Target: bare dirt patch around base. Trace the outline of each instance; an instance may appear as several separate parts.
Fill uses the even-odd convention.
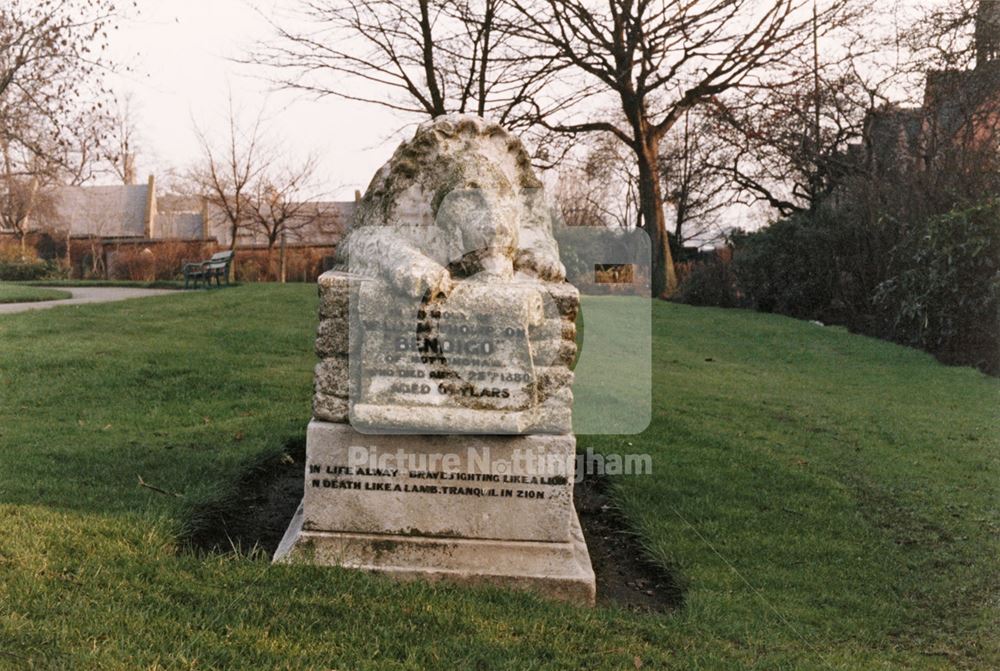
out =
[[[224,552],[259,553],[268,557],[272,556],[302,498],[304,481],[305,441],[290,442],[280,457],[263,460],[248,469],[231,496],[224,500],[196,508],[190,515],[185,545],[196,552]],[[647,560],[640,544],[609,500],[607,479],[595,476],[575,484],[574,499],[597,580],[598,605],[648,612],[663,612],[679,609],[683,603],[683,593],[669,572]]]

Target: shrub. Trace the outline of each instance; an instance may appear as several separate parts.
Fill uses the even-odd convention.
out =
[[[817,211],[799,213],[753,233],[734,235],[731,241],[735,248],[733,268],[739,287],[751,305],[762,311],[779,313],[795,317],[845,325],[856,331],[875,334],[872,300],[876,287],[888,276],[888,256],[899,235],[899,224],[890,217],[876,218],[863,208],[842,206],[821,206]]]
[[[261,260],[255,255],[248,256],[246,253],[236,254],[236,270],[235,272],[237,279],[243,282],[257,282],[266,281],[268,273]]]
[[[211,251],[201,242],[165,241],[144,246],[124,245],[109,254],[110,274],[112,279],[143,281],[168,280],[181,278],[183,263],[203,260]]]
[[[200,242],[172,241],[158,242],[152,249],[153,253],[153,275],[155,280],[162,280],[181,279],[183,263],[200,261],[207,257],[215,250]]]
[[[812,220],[806,215],[797,215],[777,222],[757,232],[736,236],[733,271],[741,289],[753,306],[764,312],[775,312],[800,318],[817,319],[828,310],[833,300],[836,275],[831,251],[829,222]]]
[[[33,254],[29,256],[23,256],[19,245],[6,245],[0,248],[0,281],[32,281],[44,279],[58,270],[56,265],[37,258]]]
[[[728,247],[708,260],[688,263],[678,265],[680,279],[677,293],[674,297],[675,301],[691,305],[733,308],[742,306],[744,301],[732,269],[731,256]]]
[[[35,259],[36,260],[30,260],[8,261],[0,260],[0,280],[7,281],[31,281],[45,279],[54,269],[50,264],[44,261]]]
[[[153,251],[149,248],[135,247],[126,247],[109,253],[109,274],[112,279],[140,281],[151,281],[155,279],[155,260]]]
[[[987,372],[1000,373],[1000,201],[994,200],[981,205],[931,218],[909,230],[893,250],[891,264],[895,274],[880,284],[875,294],[875,303],[883,320],[886,337],[930,351],[949,363],[976,365]]]
[[[245,282],[254,282],[277,281],[280,276],[280,249],[276,246],[269,256],[266,249],[238,249],[235,258],[237,280]],[[314,282],[324,270],[324,259],[333,253],[330,247],[293,247],[289,246],[286,250],[286,279],[290,282]]]

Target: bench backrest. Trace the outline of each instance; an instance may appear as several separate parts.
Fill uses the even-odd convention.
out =
[[[222,269],[227,267],[232,260],[234,254],[233,251],[226,251],[213,254],[211,258],[206,262],[206,266],[211,269]]]

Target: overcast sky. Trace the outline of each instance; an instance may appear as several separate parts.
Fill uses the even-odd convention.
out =
[[[131,72],[113,76],[112,83],[119,98],[131,95],[140,138],[138,173],[143,179],[150,173],[165,175],[168,168],[184,169],[198,159],[199,147],[194,130],[195,122],[210,134],[225,131],[228,90],[232,92],[236,105],[251,115],[265,103],[270,117],[268,125],[290,156],[304,156],[313,150],[320,155],[319,180],[328,198],[350,199],[355,189],[364,189],[376,169],[386,161],[401,138],[394,134],[406,121],[377,106],[331,98],[320,100],[273,89],[257,69],[232,62],[257,41],[269,39],[273,34],[267,18],[286,16],[297,0],[138,0],[138,11],[122,23],[110,42],[114,60],[131,68]],[[941,0],[894,0],[904,7],[924,6]]]
[[[209,133],[225,131],[228,90],[232,90],[235,103],[251,116],[266,102],[268,126],[291,155],[306,156],[311,150],[320,154],[319,178],[332,198],[351,199],[354,189],[364,189],[376,169],[387,160],[400,138],[389,136],[405,122],[376,107],[334,99],[318,100],[287,92],[272,91],[272,85],[259,78],[260,72],[229,60],[240,55],[258,39],[267,39],[272,33],[266,19],[252,9],[255,5],[266,17],[289,9],[294,0],[229,0],[138,0],[138,14],[122,23],[111,39],[112,57],[132,71],[113,76],[112,82],[119,99],[131,93],[139,134],[138,170],[143,180],[151,172],[162,176],[169,167],[185,168],[200,155],[194,128],[195,122]]]

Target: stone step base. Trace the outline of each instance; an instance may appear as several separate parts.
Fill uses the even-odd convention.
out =
[[[331,565],[371,571],[402,580],[440,580],[463,584],[485,584],[534,591],[556,599],[592,606],[596,595],[595,577],[577,515],[572,515],[571,542],[513,541],[310,531],[303,529],[303,511],[300,505],[274,556],[274,562]]]

